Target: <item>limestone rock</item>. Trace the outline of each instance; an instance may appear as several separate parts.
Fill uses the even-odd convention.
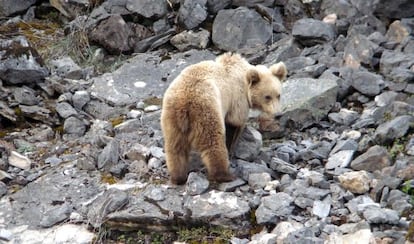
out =
[[[367,173],[366,171],[355,171],[351,172],[347,172],[343,174],[338,177],[341,186],[350,191],[353,193],[362,194],[366,193],[369,189],[370,185],[370,178]]]

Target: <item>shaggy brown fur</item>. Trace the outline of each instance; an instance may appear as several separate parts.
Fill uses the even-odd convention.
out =
[[[285,80],[287,72],[285,65],[281,63],[273,65],[269,68],[261,65],[254,66],[250,64],[238,54],[227,53],[218,57],[213,61],[204,61],[190,66],[183,70],[179,76],[171,83],[164,96],[161,117],[161,126],[163,132],[167,165],[170,175],[170,179],[173,184],[182,184],[186,182],[188,171],[190,150],[194,149],[201,153],[202,160],[207,168],[210,180],[221,182],[230,181],[234,178],[229,171],[228,149],[226,147],[226,137],[225,124],[231,125],[236,130],[235,134],[228,145],[234,147],[234,142],[243,129],[248,117],[249,108],[258,109],[268,114],[273,114],[277,113],[281,89],[281,80]]]

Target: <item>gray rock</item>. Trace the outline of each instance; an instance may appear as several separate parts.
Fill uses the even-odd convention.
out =
[[[246,184],[246,183],[247,182],[242,179],[238,178],[230,182],[221,183],[218,187],[218,190],[226,192],[233,192],[236,188]]]
[[[295,128],[306,128],[314,123],[318,123],[319,121],[327,116],[328,112],[334,105],[336,101],[338,86],[335,80],[327,79],[318,79],[300,78],[298,79],[290,79],[283,83],[283,95],[281,99],[281,105],[283,113],[282,117],[280,119],[280,123],[283,128],[291,126]],[[298,91],[297,87],[302,87]]]
[[[114,129],[114,130],[116,134],[127,133],[136,132],[142,125],[142,121],[141,121],[138,119],[131,119],[115,126]]]
[[[400,72],[392,71],[395,69],[402,69],[409,70],[410,68],[414,63],[414,54],[412,53],[404,53],[396,51],[385,50],[382,54],[381,56],[380,63],[380,72],[387,78],[394,80],[395,76],[390,76],[390,74],[402,73]]]
[[[134,13],[136,13],[146,18],[152,18],[159,19],[165,15],[167,14],[168,8],[167,2],[162,0],[127,0],[126,4],[126,8],[130,11]]]
[[[86,131],[86,127],[85,123],[81,120],[75,117],[70,117],[66,119],[63,126],[64,133],[73,135],[80,136],[84,135],[85,131]]]
[[[207,17],[207,13],[206,6],[207,0],[184,0],[181,4],[180,8],[178,11],[178,22],[182,25],[187,29],[192,29],[200,25]]]
[[[61,102],[56,104],[56,111],[62,118],[66,119],[72,116],[74,116],[78,114],[76,110],[68,103],[66,102]]]
[[[67,219],[72,211],[72,210],[71,206],[67,204],[62,205],[49,210],[43,214],[42,218],[39,224],[41,227],[46,228],[50,227],[63,221]]]
[[[324,218],[328,217],[330,212],[331,206],[331,199],[329,196],[322,201],[317,200],[313,202],[313,204],[312,213],[320,218]]]
[[[39,103],[40,101],[39,97],[37,97],[34,90],[28,87],[24,86],[23,87],[17,88],[13,91],[13,95],[17,102],[24,105],[30,105],[28,106],[40,104]]]
[[[387,91],[380,94],[375,97],[375,102],[377,106],[382,107],[386,106],[392,103],[397,98],[398,94],[397,92],[393,91]]]
[[[269,163],[268,163],[270,168],[278,172],[287,174],[291,175],[295,175],[298,173],[298,169],[295,165],[288,163],[281,159],[274,157],[273,157]]]
[[[351,162],[353,156],[356,150],[341,150],[329,156],[328,161],[325,165],[325,169],[330,170],[337,168],[347,168]]]
[[[368,207],[368,208],[364,210],[363,215],[364,217],[369,223],[374,224],[388,224],[395,225],[399,223],[399,217],[398,212],[394,210],[376,207]]]
[[[388,122],[384,123],[377,127],[377,128],[374,135],[376,141],[380,143],[389,143],[395,140],[395,139],[403,137],[408,131],[411,122],[414,121],[414,117],[409,115],[403,115],[395,118]]]
[[[143,53],[147,51],[152,51],[163,45],[167,43],[176,32],[174,28],[165,31],[138,41],[133,45],[133,51],[136,53]]]
[[[384,82],[381,76],[376,74],[364,71],[357,71],[359,72],[354,72],[352,76],[352,85],[356,90],[365,95],[372,96],[378,95],[381,91],[382,87],[384,86]]]
[[[356,158],[351,162],[351,168],[355,170],[364,170],[369,172],[373,172],[376,170],[380,170],[386,167],[391,165],[391,160],[386,148],[382,147],[378,145],[373,145],[375,146],[370,147],[367,151]]]
[[[216,14],[218,11],[223,9],[229,6],[232,2],[232,0],[207,0],[207,8],[209,13]]]
[[[123,19],[120,15],[112,15],[98,24],[89,34],[90,40],[100,44],[109,52],[112,54],[118,54],[132,50],[129,44],[129,37],[131,34],[131,30],[127,23]],[[157,2],[156,0],[152,2]]]
[[[145,188],[144,193],[143,193],[146,198],[153,201],[162,201],[166,199],[166,192],[165,188],[160,187],[152,185],[150,185]]]
[[[199,49],[203,49],[206,48],[209,42],[210,32],[204,29],[200,29],[200,30],[195,32],[191,30],[189,31],[184,31],[172,37],[170,41],[172,45],[176,47],[179,51],[185,51],[189,50],[193,48]]]
[[[314,19],[309,18],[305,18],[299,20],[295,22],[292,28],[292,34],[296,40],[297,40],[302,44],[306,46],[312,46],[314,45],[332,41],[336,36],[335,31],[332,26],[322,21]]]
[[[250,208],[247,202],[239,198],[233,193],[224,192],[220,192],[213,190],[201,195],[191,197],[184,203],[184,207],[189,210],[191,214],[191,218],[195,221],[206,221],[212,224],[224,224],[228,226],[232,226],[238,228],[243,228],[243,222],[241,221],[246,214],[250,212]]]
[[[356,151],[358,148],[358,143],[353,139],[348,139],[344,140],[339,140],[331,151],[330,153],[331,155],[336,153],[340,151],[347,150]]]
[[[66,56],[61,58],[53,60],[50,61],[51,71],[52,74],[59,76],[63,78],[76,79],[80,79],[83,77],[83,73],[82,69],[68,56]]]
[[[244,7],[240,7],[236,9],[230,9],[220,10],[216,16],[213,23],[212,38],[213,42],[218,48],[229,51],[235,51],[243,48],[247,48],[264,45],[270,40],[272,32],[272,26],[259,15],[256,11]]]
[[[10,0],[2,0],[0,6],[0,17],[5,17],[15,15],[23,12],[36,3],[36,0],[20,0],[16,1]]]
[[[271,177],[269,173],[263,172],[265,173],[253,173],[249,175],[248,182],[249,186],[250,186],[254,189],[262,189],[271,181]]]
[[[151,153],[151,149],[139,143],[135,143],[131,145],[126,149],[124,154],[127,159],[134,160],[141,160],[146,162],[148,159]]]
[[[103,169],[108,170],[114,165],[118,164],[119,156],[119,141],[115,139],[114,139],[109,143],[107,144],[98,157],[98,164],[97,162],[98,169]]]
[[[27,84],[38,83],[44,80],[44,79],[49,73],[43,62],[41,57],[24,36],[17,36],[17,37],[5,39],[0,39],[0,45],[4,51],[0,53],[0,58],[2,61],[0,64],[0,79],[6,84],[10,84],[14,85],[19,84]]]
[[[73,105],[75,108],[80,110],[91,100],[90,95],[87,91],[83,90],[79,91],[76,91],[73,95],[72,97]]]
[[[91,96],[99,99],[116,106],[120,106],[129,104],[133,104],[139,101],[146,99],[149,95],[158,97],[162,97],[163,93],[170,83],[181,71],[185,67],[203,60],[215,59],[215,57],[212,53],[206,50],[192,50],[187,52],[172,55],[171,59],[162,61],[159,55],[148,53],[138,54],[127,62],[114,72],[105,74],[90,80],[93,84],[89,90],[91,92]],[[157,69],[157,73],[152,71]]]
[[[350,39],[347,43],[344,49],[343,59],[344,59],[346,66],[354,68],[358,68],[362,65],[364,65],[372,67],[374,64],[374,59],[373,61],[374,54],[378,48],[378,45],[371,41],[363,35],[357,34]]]
[[[275,224],[279,222],[280,219],[286,218],[291,215],[294,207],[290,204],[295,200],[289,194],[282,192],[266,196],[261,199],[261,204],[257,209],[255,213],[258,224],[262,224],[271,223]]]
[[[201,174],[199,174],[195,172],[191,172],[188,176],[186,184],[186,192],[191,196],[198,195],[202,194],[208,190],[209,186],[209,181]]]
[[[342,108],[339,112],[335,112],[331,113],[328,114],[328,118],[336,123],[341,125],[345,125],[349,126],[350,125],[356,120],[360,117],[359,116],[358,112]]]
[[[99,173],[94,171],[90,172],[82,171],[77,169],[72,162],[68,162],[61,170],[52,171],[42,175],[41,180],[36,180],[27,184],[24,188],[8,196],[4,196],[0,204],[2,215],[1,219],[6,226],[18,226],[27,225],[32,229],[37,228],[42,219],[45,212],[54,208],[59,203],[64,202],[74,209],[80,209],[84,207],[84,203],[88,201],[95,196],[99,192],[99,188],[101,184],[101,177]],[[67,202],[65,199],[71,199]]]
[[[1,181],[3,179],[0,179],[0,194],[0,198],[4,196],[7,192],[8,191],[7,186],[3,181]]]
[[[247,162],[243,160],[237,159],[239,160],[236,160],[238,174],[244,181],[248,181],[249,177],[250,174],[257,173],[268,173],[273,176],[274,176],[274,172],[265,165],[256,163]]]
[[[234,156],[237,158],[248,161],[252,161],[256,159],[259,153],[263,143],[262,142],[262,136],[260,132],[259,132],[254,128],[250,126],[247,126],[243,132],[239,140],[236,145],[235,151],[234,152]]]
[[[19,105],[19,107],[21,111],[23,116],[35,120],[44,122],[46,124],[53,124],[54,121],[53,120],[50,116],[51,112],[49,109],[36,105],[30,106],[23,105]]]
[[[87,214],[87,217],[90,224],[96,228],[100,227],[106,219],[107,215],[115,211],[118,211],[128,203],[128,193],[122,191],[117,189],[109,189],[92,202]]]
[[[233,0],[232,3],[233,6],[238,6],[253,7],[257,4],[258,4],[269,7],[273,5],[274,1],[272,0]]]
[[[396,1],[391,4],[391,3],[385,0],[380,0],[376,5],[375,9],[375,13],[379,15],[387,17],[391,19],[399,19],[409,17],[413,17],[414,8],[414,4],[411,1],[407,0],[400,0]]]

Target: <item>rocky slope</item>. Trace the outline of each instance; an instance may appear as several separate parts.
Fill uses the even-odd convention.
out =
[[[414,33],[414,4],[409,1],[335,1],[331,0],[301,1],[223,1],[205,0],[163,1],[112,0],[102,1],[15,1],[2,0],[0,10],[0,187],[0,243],[97,243],[137,241],[153,242],[192,241],[217,241],[238,243],[409,243],[414,240],[412,225],[412,201],[414,182]],[[239,179],[225,184],[210,184],[195,153],[193,170],[184,186],[169,186],[159,122],[161,96],[168,85],[185,66],[211,58],[225,51],[240,51],[251,63],[271,64],[283,60],[289,69],[288,80],[283,84],[282,113],[276,122],[252,115],[249,126],[245,131],[232,160],[232,169]],[[50,19],[63,19],[65,24],[55,28]]]

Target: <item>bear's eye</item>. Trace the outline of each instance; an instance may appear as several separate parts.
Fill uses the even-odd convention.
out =
[[[268,95],[264,97],[266,98],[265,99],[269,101],[273,98],[269,95]]]
[[[277,97],[278,100],[280,100],[280,94],[278,94]]]

